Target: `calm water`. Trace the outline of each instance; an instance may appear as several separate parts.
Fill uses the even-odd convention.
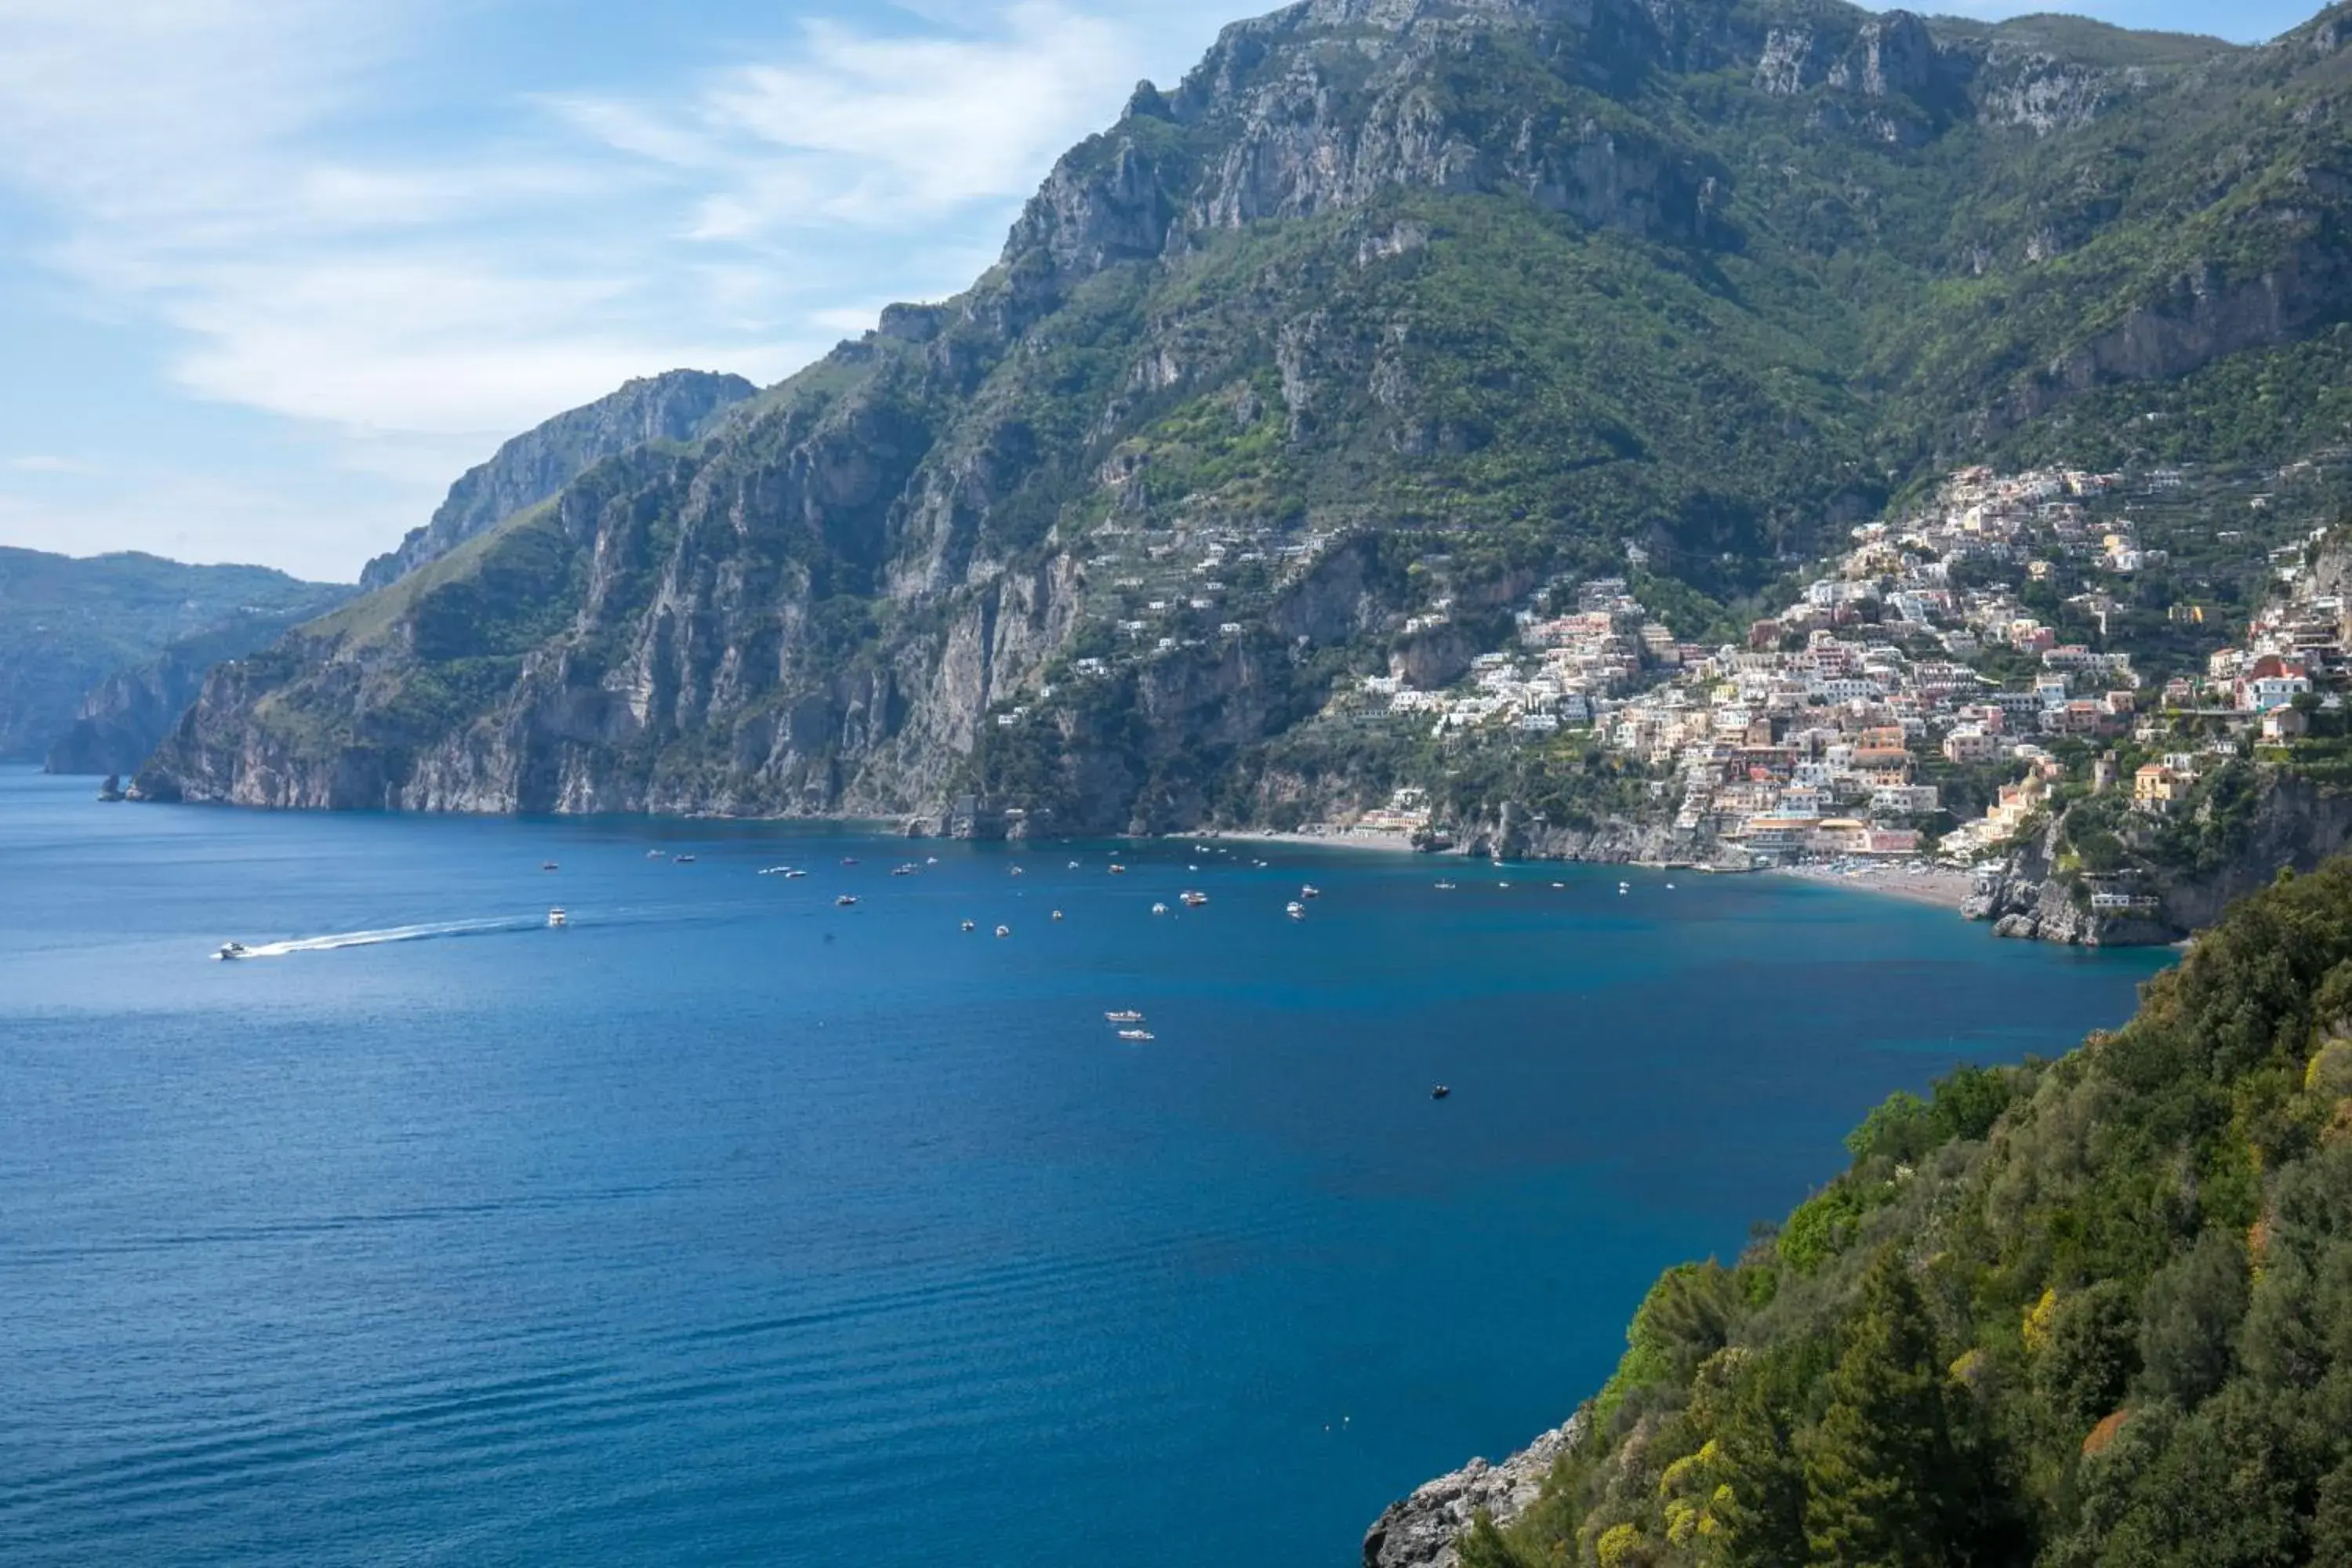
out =
[[[1634,874],[1479,868],[1444,893],[1427,861],[1244,851],[1186,871],[1184,847],[1129,847],[1116,879],[1105,847],[969,847],[716,825],[295,816],[92,804],[87,781],[0,773],[0,1554],[7,1563],[567,1563],[1343,1564],[1386,1500],[1476,1451],[1496,1455],[1564,1417],[1608,1373],[1643,1286],[1674,1259],[1730,1251],[1839,1163],[1841,1133],[1874,1100],[1954,1062],[2051,1051],[2123,1017],[2155,960],[2000,943],[1938,911],[1768,879]],[[212,963],[215,946],[405,930],[409,936]],[[1145,1009],[1157,1042],[1122,1046],[1101,1013]],[[1282,912],[1307,878],[1326,889],[1304,924]],[[1187,885],[1213,894],[1206,910],[1150,916]],[[887,875],[911,851],[940,861],[918,878]]]

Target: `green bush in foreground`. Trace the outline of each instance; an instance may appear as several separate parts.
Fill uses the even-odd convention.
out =
[[[1501,1531],[1483,1521],[1462,1542],[1468,1568],[2004,1564],[2245,1565],[2352,1563],[2352,862],[2342,860],[2250,898],[2146,990],[2135,1020],[2053,1063],[1954,1074],[1930,1100],[1896,1095],[1848,1139],[1853,1164],[1734,1266],[1692,1265],[1669,1271],[1637,1313],[1621,1369],[1590,1408],[1593,1436],[1559,1466],[1533,1510]]]

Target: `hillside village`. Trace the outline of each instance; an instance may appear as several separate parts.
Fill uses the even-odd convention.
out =
[[[2147,668],[2107,643],[2130,581],[2168,560],[2125,515],[2093,516],[2124,484],[2121,475],[2052,468],[2001,475],[1979,467],[1958,472],[1913,516],[1854,528],[1852,546],[1781,611],[1751,626],[1744,645],[1703,648],[1680,640],[1617,578],[1579,584],[1568,614],[1520,613],[1517,647],[1479,656],[1466,684],[1424,691],[1399,674],[1365,678],[1360,700],[1429,726],[1432,737],[1507,734],[1532,739],[1581,728],[1613,754],[1673,780],[1661,794],[1688,856],[1730,866],[1816,858],[1935,858],[1964,867],[1993,856],[2044,815],[2069,778],[2128,795],[2133,810],[2159,816],[2188,800],[2200,777],[2254,744],[2294,742],[2310,727],[2315,684],[2344,661],[2343,585],[2306,566],[2316,534],[2272,552],[2279,589],[2242,640],[2177,673]],[[1412,832],[1428,824],[1423,801],[1403,797],[1353,825],[1357,831]],[[2164,619],[2210,643],[2220,637],[2199,605],[2168,604]],[[2054,603],[2051,584],[2082,584]]]

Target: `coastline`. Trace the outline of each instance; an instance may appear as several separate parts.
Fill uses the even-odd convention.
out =
[[[1906,865],[1867,866],[1843,871],[1822,865],[1766,868],[1766,874],[1781,876],[1822,885],[1958,911],[1974,889],[1974,878],[1969,873],[1938,867],[1914,875]]]
[[[1205,830],[1161,836],[1172,840],[1366,850],[1390,854],[1411,854],[1416,852],[1409,836],[1398,833],[1350,830],[1330,833],[1265,830]]]

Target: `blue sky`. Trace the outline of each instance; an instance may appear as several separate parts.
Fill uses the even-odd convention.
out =
[[[0,0],[0,542],[78,553],[138,548],[195,561],[252,561],[341,580],[427,515],[448,482],[507,436],[640,374],[688,364],[773,381],[870,322],[884,302],[952,293],[994,259],[1007,224],[1061,149],[1112,119],[1139,78],[1172,82],[1227,21],[1267,8],[1250,0],[711,0],[659,7],[600,0]],[[2258,39],[2296,24],[2313,6],[2116,0],[2084,9],[2112,22]],[[2034,6],[1948,6],[1998,16]]]

